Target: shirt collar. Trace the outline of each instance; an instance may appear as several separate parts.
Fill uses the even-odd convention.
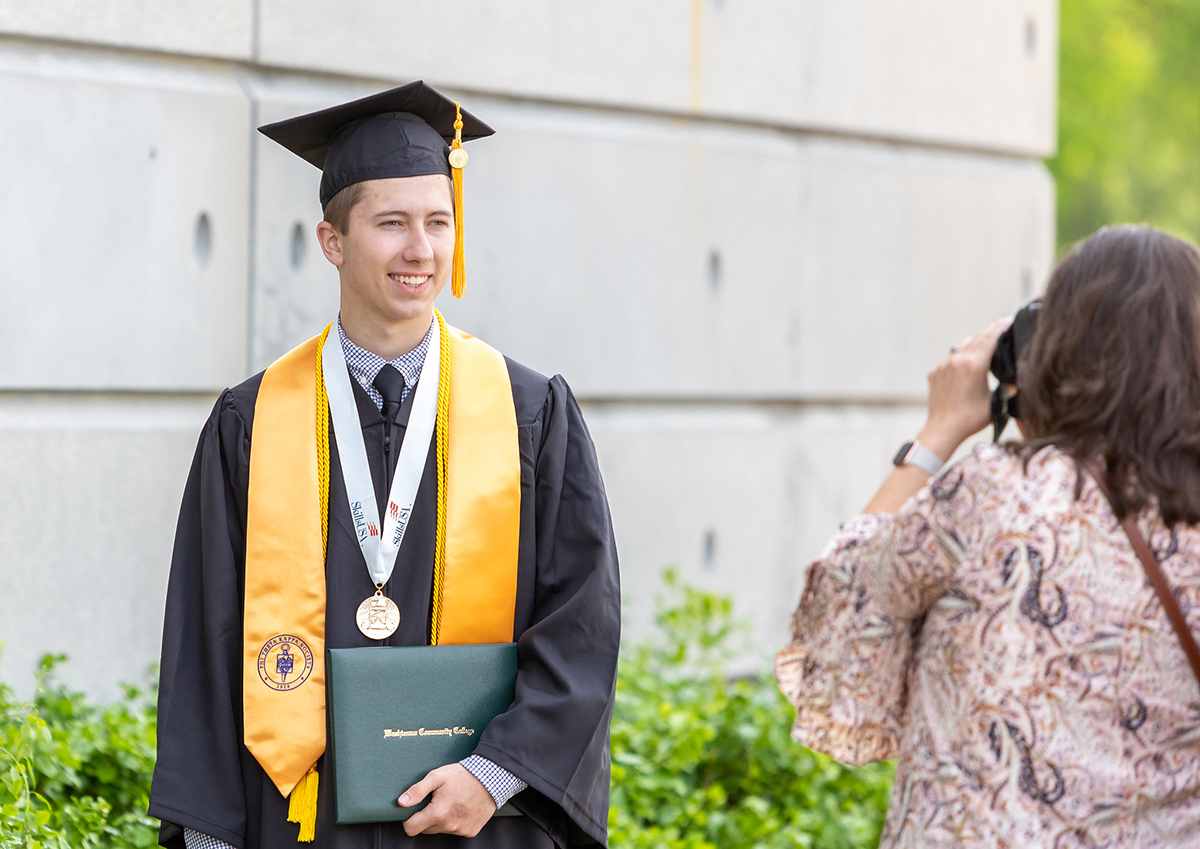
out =
[[[345,333],[339,316],[337,326],[340,341],[349,372],[376,403],[377,407],[382,408],[382,399],[374,385],[374,380],[384,365],[390,364],[399,370],[405,381],[404,397],[410,392],[420,377],[426,355],[433,338],[436,322],[432,322],[424,338],[416,348],[390,361],[362,348],[349,339]]]

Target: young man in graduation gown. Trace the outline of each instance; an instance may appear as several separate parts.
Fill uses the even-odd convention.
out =
[[[609,773],[608,732],[613,702],[619,634],[619,577],[609,511],[592,443],[573,395],[562,377],[545,378],[445,324],[433,303],[447,281],[462,294],[462,141],[492,134],[491,129],[421,82],[413,84],[261,129],[264,133],[322,169],[320,246],[340,273],[341,305],[329,328],[261,373],[222,394],[202,432],[183,499],[167,595],[158,714],[158,757],[148,810],[162,821],[162,846],[279,849],[304,844],[339,849],[486,847],[509,849],[606,844]],[[517,642],[516,700],[485,728],[473,756],[434,770],[413,787],[395,787],[398,806],[428,805],[405,822],[338,825],[327,761],[324,648]],[[522,816],[492,816],[509,800]]]

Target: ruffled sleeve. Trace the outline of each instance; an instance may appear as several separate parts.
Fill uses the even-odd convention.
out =
[[[895,514],[861,514],[841,526],[820,557],[809,566],[802,596],[792,618],[792,642],[776,657],[775,674],[782,690],[797,711],[792,737],[843,762],[857,764],[894,758],[898,751],[914,642],[925,612],[952,588],[957,570],[978,540],[1001,468],[1014,462],[1002,449],[981,445],[968,457],[944,470]]]
[[[893,523],[892,517],[879,514],[863,514],[843,524],[820,557],[810,565],[801,599],[792,617],[792,642],[776,657],[775,674],[782,691],[797,710],[792,737],[845,763],[859,764],[896,757],[905,702],[905,683],[911,658],[912,623],[888,616],[870,596],[867,585],[868,565]]]

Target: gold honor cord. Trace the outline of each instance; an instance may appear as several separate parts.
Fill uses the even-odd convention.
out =
[[[447,467],[451,360],[449,331],[442,315],[435,308],[435,317],[439,327],[439,341],[442,358],[439,379],[437,420],[436,425],[436,457],[438,477],[436,534],[430,630],[430,646],[439,645],[442,601],[444,589],[447,512]]]
[[[318,478],[322,532],[322,555],[327,557],[328,543],[329,492],[330,486],[330,411],[323,371],[323,348],[332,327],[331,322],[319,336],[316,351],[316,430],[318,454]]]

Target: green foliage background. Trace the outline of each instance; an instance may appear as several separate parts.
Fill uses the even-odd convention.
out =
[[[1065,247],[1105,224],[1144,221],[1196,241],[1200,236],[1200,2],[1194,0],[1060,0],[1059,153],[1048,163],[1058,185],[1058,244]]]
[[[770,677],[729,682],[724,670],[745,636],[744,626],[733,618],[731,600],[681,586],[668,571],[666,595],[657,615],[658,637],[623,650],[612,731],[613,792],[609,823],[611,846],[632,849],[787,849],[798,847],[846,849],[877,846],[886,810],[893,772],[890,763],[853,769],[789,740],[794,713]]]
[[[32,705],[17,701],[10,687],[0,683],[0,849],[132,849],[157,845],[157,823],[146,815],[149,785],[155,757],[155,713],[151,687],[146,690],[126,686],[123,700],[104,709],[88,703],[85,697],[54,683],[52,676],[54,666],[66,658],[49,655],[42,660],[37,694]]]

